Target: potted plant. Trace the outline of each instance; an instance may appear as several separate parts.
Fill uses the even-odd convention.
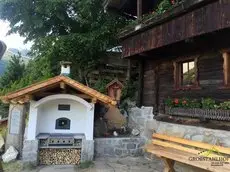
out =
[[[170,115],[181,116],[191,117],[195,118],[206,119],[221,120],[226,121],[230,121],[230,101],[226,101],[222,103],[218,104],[216,103],[214,99],[208,98],[202,98],[201,102],[200,100],[184,98],[180,99],[179,98],[171,99],[173,98],[169,98],[165,100],[165,112]]]

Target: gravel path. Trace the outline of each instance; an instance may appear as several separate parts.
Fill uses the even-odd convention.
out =
[[[25,172],[163,172],[163,165],[162,161],[158,158],[154,157],[149,160],[148,160],[143,157],[128,157],[124,158],[102,158],[96,159],[93,163],[95,164],[89,168],[84,169],[80,169],[75,166],[58,165],[48,166],[39,166],[36,170],[32,170],[22,171]],[[205,172],[207,171],[203,170],[186,165],[177,163],[175,165],[175,171],[178,172]],[[7,172],[18,172],[18,171],[14,169],[13,171],[4,171]]]
[[[79,169],[73,166],[49,166],[39,167],[39,169],[30,172],[162,172],[163,165],[159,159],[154,159],[150,161],[147,160],[142,157],[127,157],[125,158],[104,158],[96,159],[93,166],[89,168],[85,169]],[[28,171],[23,171],[26,172]]]

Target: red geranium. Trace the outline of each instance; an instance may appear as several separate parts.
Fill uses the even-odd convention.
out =
[[[174,99],[174,103],[177,104],[179,104],[179,99]]]

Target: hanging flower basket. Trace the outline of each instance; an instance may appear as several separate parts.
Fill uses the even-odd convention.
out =
[[[165,110],[166,114],[174,116],[182,116],[186,117],[201,118],[216,120],[229,121],[230,121],[230,110],[212,109],[208,109],[192,108],[174,107],[166,107]]]

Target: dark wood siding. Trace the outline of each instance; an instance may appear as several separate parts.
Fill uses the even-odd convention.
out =
[[[203,97],[210,97],[215,99],[218,101],[222,101],[230,99],[230,89],[220,89],[223,84],[223,60],[222,55],[218,52],[214,52],[210,53],[199,55],[198,60],[198,79],[201,89],[199,90],[188,90],[184,91],[180,90],[174,90],[174,80],[173,75],[174,71],[173,62],[175,59],[168,60],[158,61],[156,66],[156,61],[152,60],[152,61],[149,60],[145,62],[144,82],[143,101],[143,105],[146,106],[152,105],[156,103],[154,97],[156,96],[154,82],[155,84],[154,75],[154,71],[157,65],[159,70],[158,74],[159,80],[159,87],[158,98],[159,104],[158,108],[161,113],[164,107],[164,101],[167,97],[178,98],[182,98],[184,97],[200,99]]]
[[[180,41],[187,40],[188,38],[192,38],[203,35],[209,33],[222,30],[223,29],[230,29],[230,0],[219,0],[199,8],[170,20],[166,22],[163,20],[160,24],[158,23],[150,27],[149,26],[143,29],[135,31],[133,34],[128,34],[128,36],[122,40],[122,45],[123,49],[122,53],[122,57],[130,57],[142,53],[146,51],[160,48]],[[165,15],[170,15],[171,11],[169,11],[169,14],[166,13]],[[185,8],[181,7],[183,10]]]
[[[172,93],[174,88],[174,81],[173,74],[174,70],[173,65],[173,61],[169,60],[170,61],[164,61],[160,63],[159,68],[159,98],[158,96],[159,102],[159,106],[158,108],[161,112],[163,102],[165,101],[163,100],[173,94]]]
[[[152,106],[156,104],[154,97],[155,95],[155,80],[154,61],[148,60],[146,60],[144,64],[144,69],[143,86],[143,98],[142,96],[143,104],[146,106]]]

